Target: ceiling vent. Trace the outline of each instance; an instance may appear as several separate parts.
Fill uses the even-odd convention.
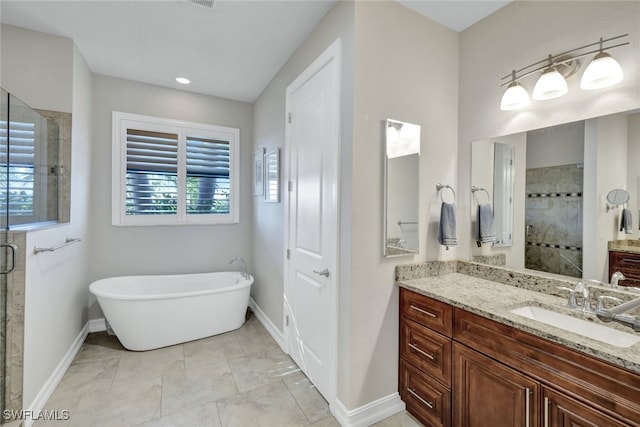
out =
[[[214,0],[182,0],[183,2],[203,8],[208,9],[213,9],[214,7]]]

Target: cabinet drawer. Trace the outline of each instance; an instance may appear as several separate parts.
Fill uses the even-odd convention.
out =
[[[407,410],[410,413],[427,426],[441,427],[439,426],[451,426],[451,394],[449,389],[443,386],[426,375],[412,365],[401,359],[400,364],[400,393],[401,399],[405,402]]]
[[[452,330],[452,307],[449,305],[428,297],[406,289],[401,287],[400,292],[400,314],[405,317],[451,338]]]
[[[543,386],[543,422],[545,427],[562,427],[585,426],[610,427],[624,427],[628,425],[595,410],[588,404],[582,403],[552,389]]]
[[[403,318],[401,321],[400,350],[400,356],[418,368],[427,373],[447,386],[451,386],[451,339],[410,320]]]

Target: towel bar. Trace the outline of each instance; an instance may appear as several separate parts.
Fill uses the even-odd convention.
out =
[[[52,252],[62,248],[81,241],[81,238],[71,238],[67,237],[65,240],[65,243],[62,244],[54,247],[43,248],[41,247],[34,247],[34,251],[33,252],[34,254],[38,254],[42,252]]]

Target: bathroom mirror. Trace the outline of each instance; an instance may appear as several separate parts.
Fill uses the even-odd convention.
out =
[[[472,161],[471,186],[491,188],[487,172],[491,167],[486,151],[491,144],[496,142],[513,147],[513,163],[518,166],[513,169],[513,228],[512,245],[477,248],[472,244],[471,259],[476,261],[549,272],[563,275],[608,281],[607,273],[608,241],[639,237],[634,229],[635,236],[625,236],[619,229],[619,214],[616,210],[608,211],[607,206],[627,198],[629,193],[638,195],[640,171],[640,110],[634,110],[476,142],[472,143]],[[634,213],[638,213],[638,201],[632,197],[625,201]],[[627,196],[620,192],[611,189],[628,189]]]
[[[606,197],[608,202],[615,207],[625,204],[629,201],[629,194],[626,190],[620,189],[614,189],[609,192]]]
[[[418,125],[389,119],[384,122],[385,141],[384,188],[384,205],[383,256],[390,257],[418,254],[419,246],[419,211],[418,202],[419,187],[420,126]]]

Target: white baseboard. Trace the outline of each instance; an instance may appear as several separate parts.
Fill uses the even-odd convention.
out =
[[[38,414],[44,407],[79,351],[89,332],[89,321],[81,330],[64,356],[40,390],[28,408],[26,413],[34,414]],[[34,422],[32,419],[24,419],[24,427],[31,427]]]
[[[89,320],[88,325],[88,331],[89,333],[105,331],[106,329],[106,323],[105,318],[102,318],[98,319],[93,319]]]
[[[276,326],[266,315],[263,311],[251,297],[249,303],[249,308],[253,311],[257,318],[273,338],[277,342],[281,349],[287,353],[283,334]]]
[[[400,398],[399,393],[395,393],[352,410],[348,410],[340,400],[336,399],[335,403],[332,408],[332,412],[336,418],[343,427],[366,427],[376,423],[395,414],[405,410],[405,404]]]

